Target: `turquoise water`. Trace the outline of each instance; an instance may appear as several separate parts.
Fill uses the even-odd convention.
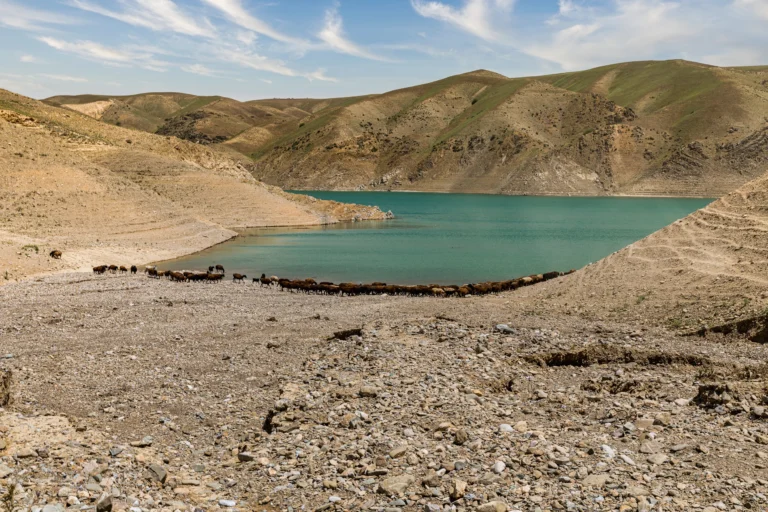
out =
[[[392,210],[398,218],[390,221],[350,223],[312,228],[254,230],[232,241],[161,266],[176,269],[202,269],[213,263],[222,264],[229,272],[239,272],[255,278],[263,273],[291,278],[314,278],[319,281],[348,282],[385,282],[395,284],[458,284],[506,279],[536,273],[577,268],[598,260],[708,204],[711,200],[670,198],[603,198],[531,197],[453,194],[362,192],[305,192],[317,198],[379,206],[383,211]]]

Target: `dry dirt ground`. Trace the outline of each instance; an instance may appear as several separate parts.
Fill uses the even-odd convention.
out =
[[[768,505],[768,430],[765,419],[767,347],[739,339],[682,337],[640,324],[599,321],[544,309],[515,292],[490,297],[459,299],[418,299],[382,296],[346,298],[294,294],[230,281],[215,285],[168,282],[145,277],[70,273],[0,287],[0,324],[2,367],[13,371],[12,403],[0,416],[0,486],[16,489],[14,500],[21,510],[60,510],[99,506],[98,510],[524,510],[765,510]],[[360,327],[360,334],[335,340],[335,332]]]

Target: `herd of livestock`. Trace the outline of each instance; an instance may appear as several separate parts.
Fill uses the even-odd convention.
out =
[[[484,295],[513,290],[556,278],[574,272],[574,270],[564,273],[555,271],[542,274],[532,275],[505,281],[458,285],[390,285],[379,282],[369,284],[317,282],[313,279],[296,280],[280,278],[263,274],[258,278],[253,278],[252,282],[261,286],[276,287],[283,291],[298,292],[327,295],[355,296],[362,295],[379,295],[384,294],[406,296],[463,297],[473,295]],[[221,282],[225,276],[225,268],[221,265],[212,265],[205,271],[161,271],[155,266],[145,267],[144,272],[151,278],[166,278],[172,281],[183,282],[205,282],[210,283]],[[118,272],[136,274],[139,269],[135,266],[101,265],[93,268],[93,273],[100,274]],[[235,273],[231,275],[234,282],[245,282],[247,275]]]

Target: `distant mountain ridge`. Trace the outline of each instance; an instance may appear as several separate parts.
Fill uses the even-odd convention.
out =
[[[82,96],[48,98],[48,103],[79,110],[106,122],[207,144],[222,144],[254,159],[256,178],[289,189],[410,190],[519,194],[600,195],[604,194],[720,196],[768,170],[768,67],[722,68],[678,60],[622,63],[579,72],[529,78],[510,78],[484,69],[417,86],[377,95],[330,99],[279,99],[242,102],[222,97],[202,97],[173,93],[153,93],[122,97]]]

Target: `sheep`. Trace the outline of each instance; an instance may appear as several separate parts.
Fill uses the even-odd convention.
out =
[[[170,279],[174,281],[181,282],[185,282],[189,279],[187,277],[184,273],[172,271],[169,274]]]
[[[93,272],[96,274],[103,274],[107,271],[108,267],[107,265],[103,265],[99,266],[93,267]]]
[[[49,253],[49,256],[54,259],[61,259],[62,255],[62,252],[58,250],[54,250]]]
[[[223,280],[224,274],[218,274],[208,273],[206,276],[207,282],[211,283],[212,282],[218,282]]]
[[[133,275],[137,274],[138,270],[137,266],[136,265],[132,265],[130,268],[130,271],[132,275]]]
[[[267,278],[265,274],[262,274],[260,278],[254,278],[253,280],[254,284],[258,280],[259,281],[261,286],[265,286],[265,285],[269,287],[273,282],[271,278]]]

